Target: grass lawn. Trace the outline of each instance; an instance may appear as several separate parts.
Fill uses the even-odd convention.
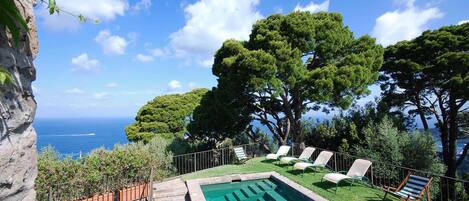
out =
[[[321,183],[321,178],[330,171],[325,170],[315,173],[312,171],[306,172],[302,178],[301,172],[292,170],[291,166],[279,165],[269,161],[265,161],[263,157],[258,158],[254,158],[248,161],[243,165],[227,165],[204,170],[182,176],[182,180],[220,176],[234,174],[262,172],[274,171],[309,189],[319,195],[329,200],[346,201],[354,201],[369,200],[382,201],[384,194],[384,192],[376,188],[370,188],[367,184],[357,183],[354,184],[351,190],[349,190],[349,183],[344,182],[340,185],[336,195],[335,192],[335,184],[328,182]],[[392,196],[388,195],[386,200],[399,200]]]

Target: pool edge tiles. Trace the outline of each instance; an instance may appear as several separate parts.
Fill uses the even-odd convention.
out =
[[[235,181],[243,181],[265,179],[272,179],[287,186],[302,195],[307,199],[317,201],[326,201],[328,200],[316,194],[310,190],[292,181],[286,177],[281,175],[276,172],[261,172],[263,173],[243,174],[238,174],[218,177],[214,177],[197,179],[187,180],[186,183],[188,188],[189,196],[192,201],[206,201],[205,197],[202,190],[201,186],[208,185],[225,183],[229,183]]]

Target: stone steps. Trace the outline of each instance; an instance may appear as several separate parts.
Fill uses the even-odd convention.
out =
[[[179,178],[171,180],[157,183],[153,183],[153,200],[156,201],[184,201],[186,200],[186,196],[188,192],[185,182]]]

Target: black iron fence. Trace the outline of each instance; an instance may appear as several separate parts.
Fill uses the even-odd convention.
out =
[[[372,160],[372,165],[368,171],[366,176],[371,186],[374,187],[384,188],[389,187],[397,187],[408,174],[412,174],[429,178],[433,178],[430,188],[431,200],[437,200],[444,201],[449,200],[460,201],[465,201],[469,200],[469,181],[445,176],[440,174],[418,170],[410,168],[394,165]],[[335,172],[344,171],[348,171],[354,161],[360,157],[355,156],[344,153],[337,152],[315,147],[316,149],[311,159],[312,161],[318,156],[321,151],[329,151],[335,153],[328,164],[328,168]],[[378,166],[381,166],[381,169],[388,168],[388,170],[384,172],[377,172]],[[301,153],[292,153],[292,155],[298,156]]]
[[[175,174],[178,175],[190,173],[206,169],[224,165],[233,164],[238,163],[236,156],[234,155],[233,148],[229,147],[230,148],[223,148],[185,154],[179,155],[173,157],[173,165],[175,170]],[[265,150],[262,149],[259,144],[243,144],[235,147],[242,147],[245,151],[247,156],[252,157],[261,156],[265,155]]]

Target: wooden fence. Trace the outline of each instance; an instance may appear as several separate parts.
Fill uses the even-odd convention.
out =
[[[130,201],[151,200],[151,196],[152,189],[151,182],[147,182],[145,183],[141,183],[137,184],[121,189],[116,192],[109,192],[93,196],[88,198],[74,200],[77,201]]]

